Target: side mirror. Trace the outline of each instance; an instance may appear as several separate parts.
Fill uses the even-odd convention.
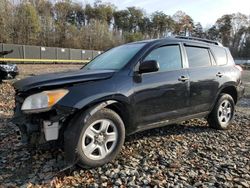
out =
[[[148,61],[144,61],[140,64],[139,69],[139,73],[143,73],[156,72],[159,70],[159,63],[157,61],[153,60],[146,60]]]

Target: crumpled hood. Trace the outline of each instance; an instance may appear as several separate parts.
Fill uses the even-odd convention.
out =
[[[68,84],[78,83],[87,81],[91,81],[105,79],[112,77],[112,76],[115,71],[113,70],[79,70],[75,71],[65,72],[56,73],[52,73],[35,76],[29,77],[15,82],[13,86],[18,91],[24,92],[32,89],[51,86],[56,86]]]

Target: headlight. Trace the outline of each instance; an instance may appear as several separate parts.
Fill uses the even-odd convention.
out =
[[[40,112],[47,111],[61,99],[70,91],[63,89],[58,89],[60,90],[56,90],[46,91],[36,94],[30,96],[26,98],[23,104],[21,109],[26,112]]]

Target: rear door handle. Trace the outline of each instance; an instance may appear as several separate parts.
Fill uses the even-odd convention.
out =
[[[218,77],[222,77],[224,75],[220,72],[219,72],[215,75]]]
[[[189,78],[184,76],[180,76],[178,79],[178,81],[180,81],[184,82],[188,80],[189,80]]]

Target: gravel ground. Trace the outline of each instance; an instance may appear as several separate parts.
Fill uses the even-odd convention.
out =
[[[48,187],[65,187],[69,186],[88,187],[155,187],[245,187],[250,188],[250,98],[246,97],[241,100],[236,109],[236,115],[234,120],[230,129],[226,131],[220,131],[209,128],[206,121],[195,119],[178,124],[139,133],[128,137],[122,150],[118,157],[114,161],[99,168],[87,170],[83,170],[76,167],[69,171],[59,172],[63,167],[63,152],[60,150],[53,150],[35,149],[27,148],[19,143],[15,134],[16,126],[8,122],[11,118],[14,105],[14,92],[10,82],[0,83],[0,187],[17,187],[21,186],[26,187],[37,187],[41,186]],[[20,65],[21,74],[18,78],[34,74],[38,74],[46,72],[76,69],[80,65]],[[248,85],[250,80],[245,81]]]

